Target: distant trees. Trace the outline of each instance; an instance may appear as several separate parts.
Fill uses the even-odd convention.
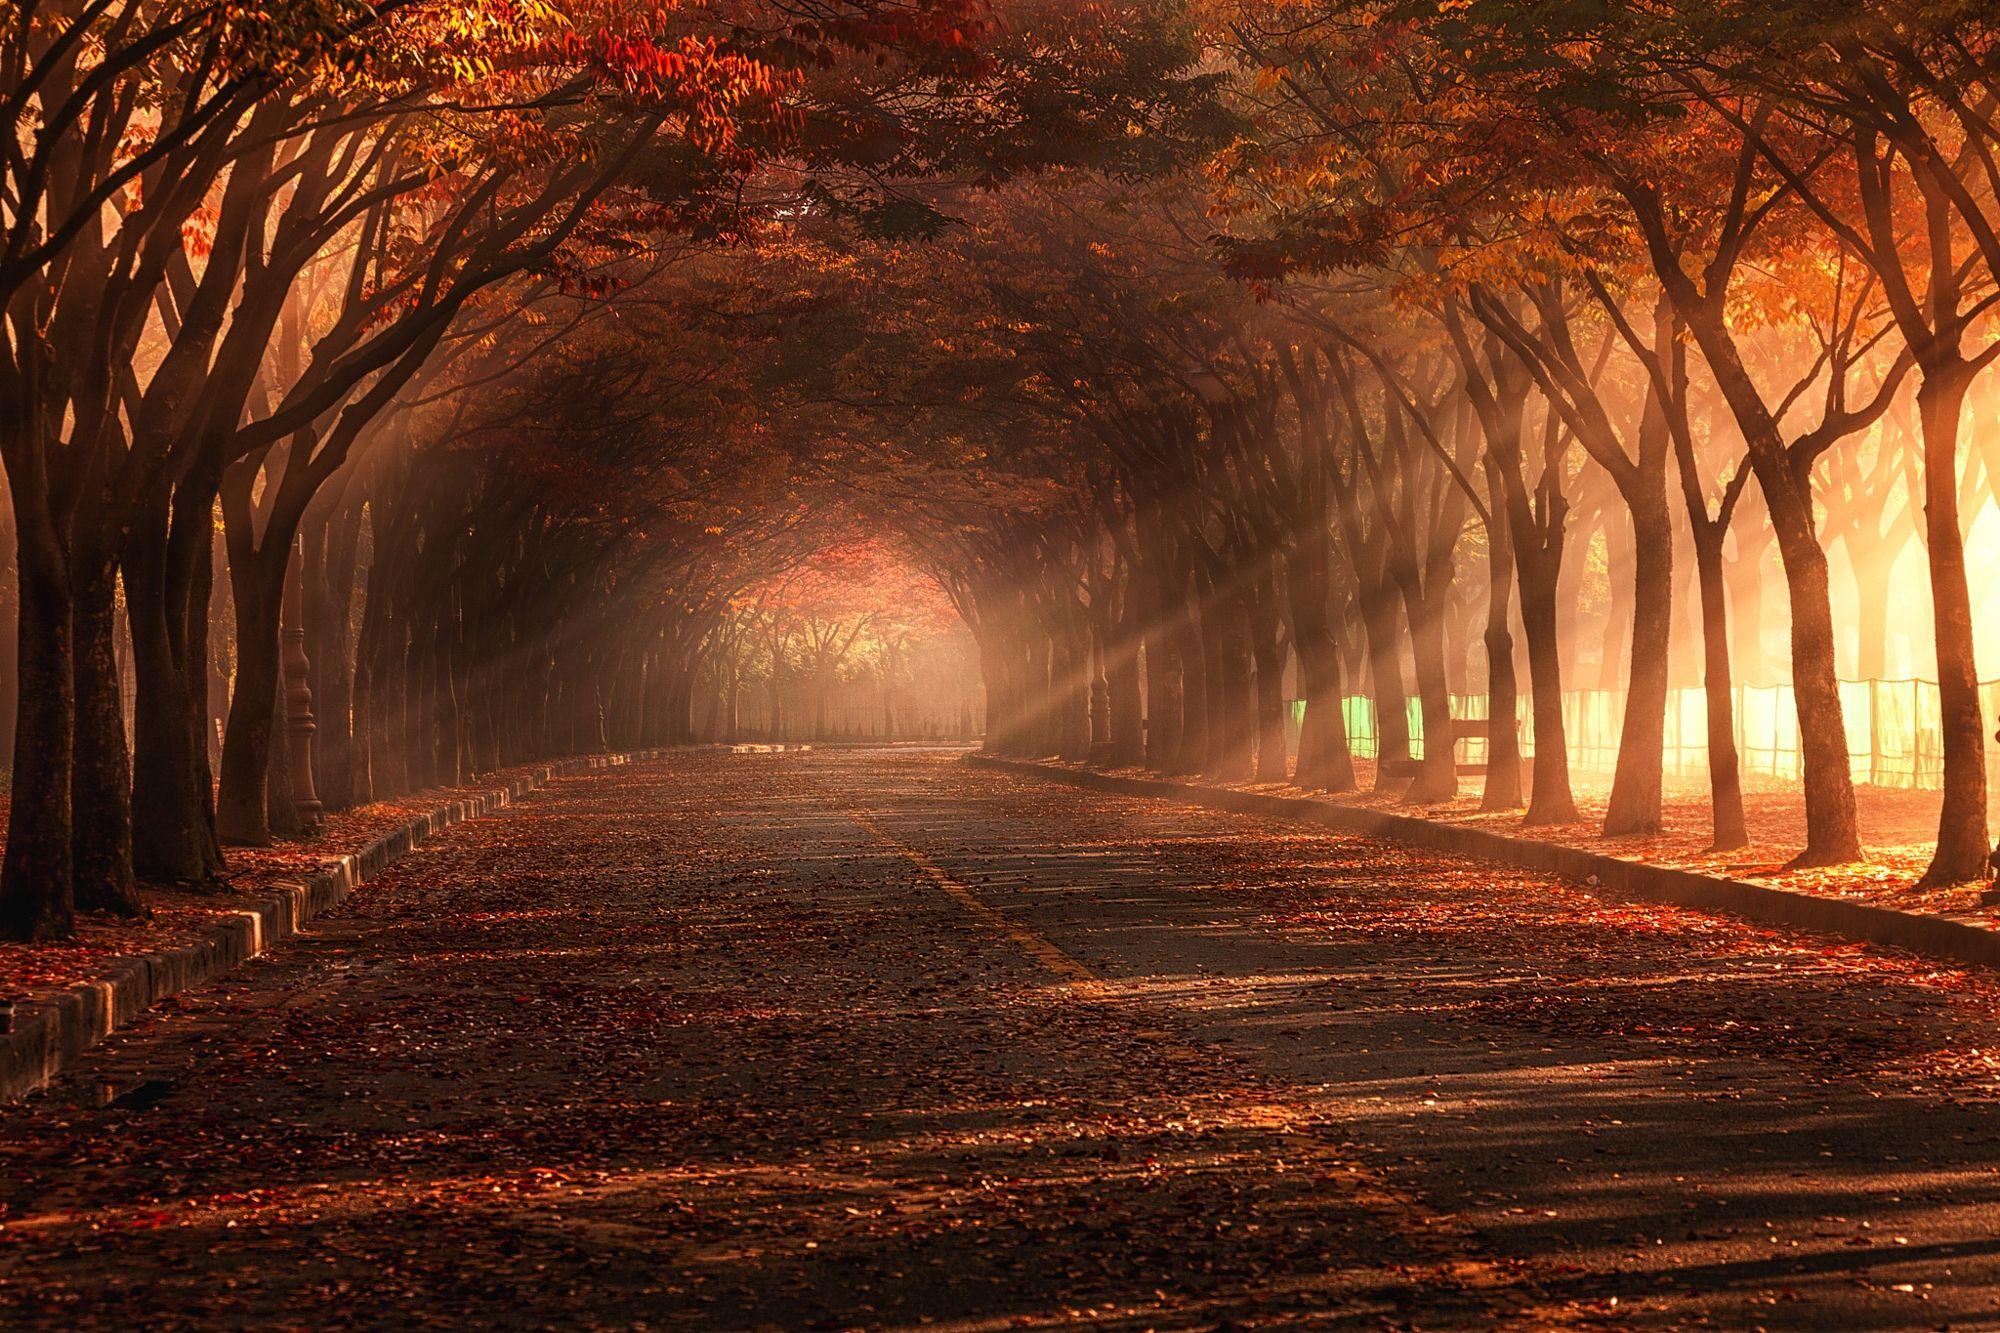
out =
[[[754,584],[732,602],[729,626],[709,654],[725,704],[734,696],[729,727],[714,729],[714,739],[781,741],[960,739],[974,720],[977,667],[958,642],[964,631],[943,589],[922,569],[920,554],[844,529],[839,516],[822,512],[815,523],[794,535],[791,557],[766,565]]]

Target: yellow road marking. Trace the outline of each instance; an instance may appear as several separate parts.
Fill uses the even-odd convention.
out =
[[[1437,1275],[1487,1303],[1495,1327],[1539,1329],[1601,1326],[1607,1315],[1568,1303],[1546,1302],[1537,1286],[1531,1264],[1483,1258],[1484,1237],[1456,1215],[1443,1213],[1392,1183],[1384,1172],[1329,1148],[1326,1154],[1346,1169],[1342,1183],[1351,1201],[1376,1217],[1434,1261]],[[849,810],[851,820],[914,865],[925,879],[1087,998],[1104,1001],[1116,998],[1113,988],[1100,976],[1039,934],[984,901],[919,850],[888,832],[870,814]],[[1175,1058],[1208,1061],[1229,1057],[1160,1032],[1160,1051]]]
[[[924,877],[980,920],[1015,943],[1050,972],[1089,994],[1102,995],[1106,985],[1096,973],[1042,936],[987,903],[918,850],[889,833],[872,817],[862,812],[849,812],[853,821],[916,866]]]

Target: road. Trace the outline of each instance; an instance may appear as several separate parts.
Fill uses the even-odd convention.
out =
[[[805,755],[698,752],[563,781],[427,844],[302,937],[120,1033],[46,1094],[0,1112],[0,1320],[11,1326],[578,1326],[740,1328],[1776,1327],[2000,1327],[2000,978],[1698,913],[1615,903],[1523,875],[1277,823],[1096,795],[968,768],[948,753],[819,750]]]

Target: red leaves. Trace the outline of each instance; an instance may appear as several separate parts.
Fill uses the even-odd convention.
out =
[[[0,998],[31,1000],[47,998],[79,983],[102,979],[134,956],[162,952],[194,943],[218,922],[236,916],[246,904],[282,883],[294,883],[332,864],[339,856],[356,854],[372,840],[447,801],[504,784],[535,765],[529,765],[455,788],[418,793],[404,799],[326,815],[318,832],[309,839],[261,848],[233,848],[230,852],[230,891],[220,894],[192,893],[168,889],[147,889],[147,901],[154,910],[150,919],[136,923],[86,916],[80,920],[76,941],[56,944],[0,943]]]
[[[797,86],[797,77],[754,56],[730,51],[715,37],[691,35],[667,38],[643,31],[607,30],[574,40],[573,45],[605,79],[640,109],[677,118],[688,141],[719,163],[734,170],[747,170],[757,157],[744,145],[751,126],[772,138],[787,136],[797,130],[797,113],[784,105],[785,95]]]
[[[1902,959],[1798,941],[1701,914],[1613,905],[1535,879],[1246,818],[1041,788],[929,759],[681,753],[659,763],[562,783],[499,817],[462,826],[355,900],[341,929],[297,941],[183,1022],[128,1037],[127,1062],[189,1071],[176,1093],[146,1111],[90,1109],[49,1097],[12,1110],[0,1135],[0,1298],[64,1324],[297,1322],[299,1310],[398,1308],[436,1325],[654,1322],[707,1327],[911,1326],[948,1317],[998,1324],[1565,1326],[1615,1311],[1655,1323],[1755,1324],[1770,1301],[1819,1303],[1790,1323],[1895,1322],[1853,1288],[1855,1250],[1880,1246],[1866,1276],[1900,1296],[1936,1288],[1939,1317],[1957,1314],[1942,1268],[1974,1261],[1992,1152],[1982,1120],[1886,1083],[1994,1028],[2000,997],[1989,979],[1962,995],[1909,985]],[[1104,1003],[1055,984],[1009,940],[853,831],[845,807],[870,809],[991,904],[1118,966]],[[1971,1067],[1934,1074],[1947,1093],[1979,1081]]]

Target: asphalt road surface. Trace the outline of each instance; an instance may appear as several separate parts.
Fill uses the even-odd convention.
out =
[[[1090,794],[968,768],[947,753],[822,750],[799,755],[700,752],[563,781],[429,843],[299,939],[119,1034],[46,1093],[0,1112],[0,1322],[12,1326],[585,1326],[715,1328],[1828,1327],[2000,1327],[2000,978],[1687,911],[1609,902],[1533,877],[1283,824]]]

